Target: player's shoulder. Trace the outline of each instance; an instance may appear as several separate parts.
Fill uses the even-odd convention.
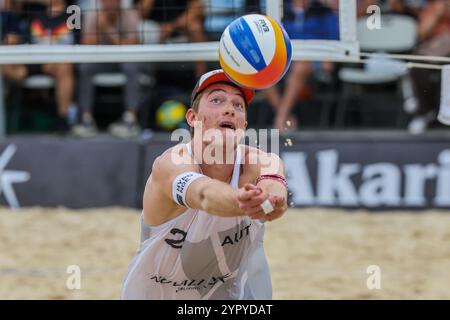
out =
[[[244,146],[244,163],[253,164],[254,164],[254,161],[250,161],[256,159],[258,164],[264,163],[271,159],[280,160],[280,158],[277,154],[273,153],[266,152],[256,147],[245,145]]]
[[[257,148],[250,146],[245,146],[244,159],[244,171],[248,172],[252,175],[256,176],[261,174],[274,173],[278,173],[283,172],[283,162],[280,158],[276,153],[269,153]]]
[[[178,144],[174,146],[167,149],[160,155],[156,157],[153,163],[152,168],[152,172],[164,174],[173,170],[177,167],[186,166],[195,168],[193,159],[187,150],[185,144]]]

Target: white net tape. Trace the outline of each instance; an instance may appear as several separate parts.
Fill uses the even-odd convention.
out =
[[[105,62],[163,62],[186,61],[218,61],[218,42],[199,43],[157,44],[149,45],[50,45],[46,46],[40,45],[18,45],[4,46],[0,52],[0,64],[24,63],[28,64],[41,63],[58,63],[69,62],[73,63],[94,62],[98,63]],[[358,48],[357,43],[345,43],[338,41],[302,40],[293,40],[293,60],[302,60],[359,61]]]

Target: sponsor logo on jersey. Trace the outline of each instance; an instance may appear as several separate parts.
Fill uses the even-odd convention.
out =
[[[214,287],[218,282],[223,283],[232,275],[228,273],[224,275],[214,276],[210,278],[204,279],[206,278],[200,279],[184,279],[180,281],[176,281],[170,280],[165,277],[157,275],[150,276],[150,280],[165,285],[169,285],[177,288],[176,292],[187,290],[195,290],[206,289]]]

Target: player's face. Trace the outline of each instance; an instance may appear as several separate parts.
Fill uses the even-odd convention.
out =
[[[201,97],[197,114],[196,120],[201,121],[203,130],[213,129],[217,129],[225,132],[229,130],[235,131],[239,129],[244,131],[247,125],[246,116],[246,108],[243,93],[237,88],[233,86],[225,84],[214,84],[205,89]]]

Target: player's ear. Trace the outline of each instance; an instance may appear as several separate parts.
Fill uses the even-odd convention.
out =
[[[195,121],[197,116],[193,108],[189,108],[187,111],[185,116],[188,124],[189,124],[190,127],[194,127],[194,121]]]

